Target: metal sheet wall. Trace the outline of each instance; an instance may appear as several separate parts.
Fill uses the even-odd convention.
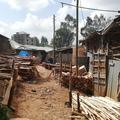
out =
[[[108,81],[107,96],[113,98],[113,99],[117,99],[118,89],[118,84],[120,69],[120,61],[116,60],[109,60],[109,70]]]

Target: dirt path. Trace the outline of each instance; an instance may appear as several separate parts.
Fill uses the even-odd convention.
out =
[[[18,117],[23,118],[28,118],[34,120],[70,120],[68,119],[71,112],[71,108],[67,108],[65,105],[65,102],[68,101],[68,90],[64,88],[61,88],[57,81],[53,80],[48,80],[50,81],[43,81],[36,84],[32,84],[20,82],[19,85],[18,89],[13,102],[16,109],[16,113]],[[42,75],[47,77],[51,71],[47,71],[43,68],[41,67],[37,67],[41,75],[42,72]]]

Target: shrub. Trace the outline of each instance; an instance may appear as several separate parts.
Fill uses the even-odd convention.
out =
[[[10,110],[7,106],[0,104],[0,120],[10,120]]]

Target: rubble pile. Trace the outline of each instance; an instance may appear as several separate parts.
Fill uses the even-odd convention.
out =
[[[39,91],[40,94],[43,95],[50,95],[54,94],[54,92],[55,90],[51,87],[52,88],[48,87],[43,87],[45,88],[41,88]]]
[[[43,87],[39,88],[35,88],[29,91],[26,91],[32,94],[32,96],[33,94],[35,98],[35,94],[37,98],[39,95],[39,98],[41,98],[45,97],[49,95],[53,95],[55,93],[55,89],[52,87]]]
[[[93,78],[91,74],[92,73],[87,72],[84,66],[79,67],[78,74],[78,76],[76,76],[76,69],[75,71],[76,67],[77,66],[73,66],[72,69],[72,75],[70,75],[70,72],[64,73],[66,72],[62,72],[62,77],[61,84],[66,87],[69,87],[69,81],[71,81],[71,85],[73,90],[76,90],[84,92],[87,94],[93,94]]]

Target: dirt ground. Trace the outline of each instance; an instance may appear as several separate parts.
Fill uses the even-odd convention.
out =
[[[18,86],[16,90],[15,96],[13,102],[13,107],[14,107],[16,111],[14,117],[25,118],[27,118],[31,120],[69,120],[69,117],[71,113],[71,108],[68,108],[65,104],[68,100],[68,89],[66,89],[60,86],[57,80],[54,80],[49,76],[51,72],[50,70],[46,70],[46,69],[40,66],[37,66],[39,73],[42,77],[42,80],[38,80],[40,81],[37,83],[31,83],[31,84],[27,82],[19,82]],[[49,77],[49,81],[48,79]]]

